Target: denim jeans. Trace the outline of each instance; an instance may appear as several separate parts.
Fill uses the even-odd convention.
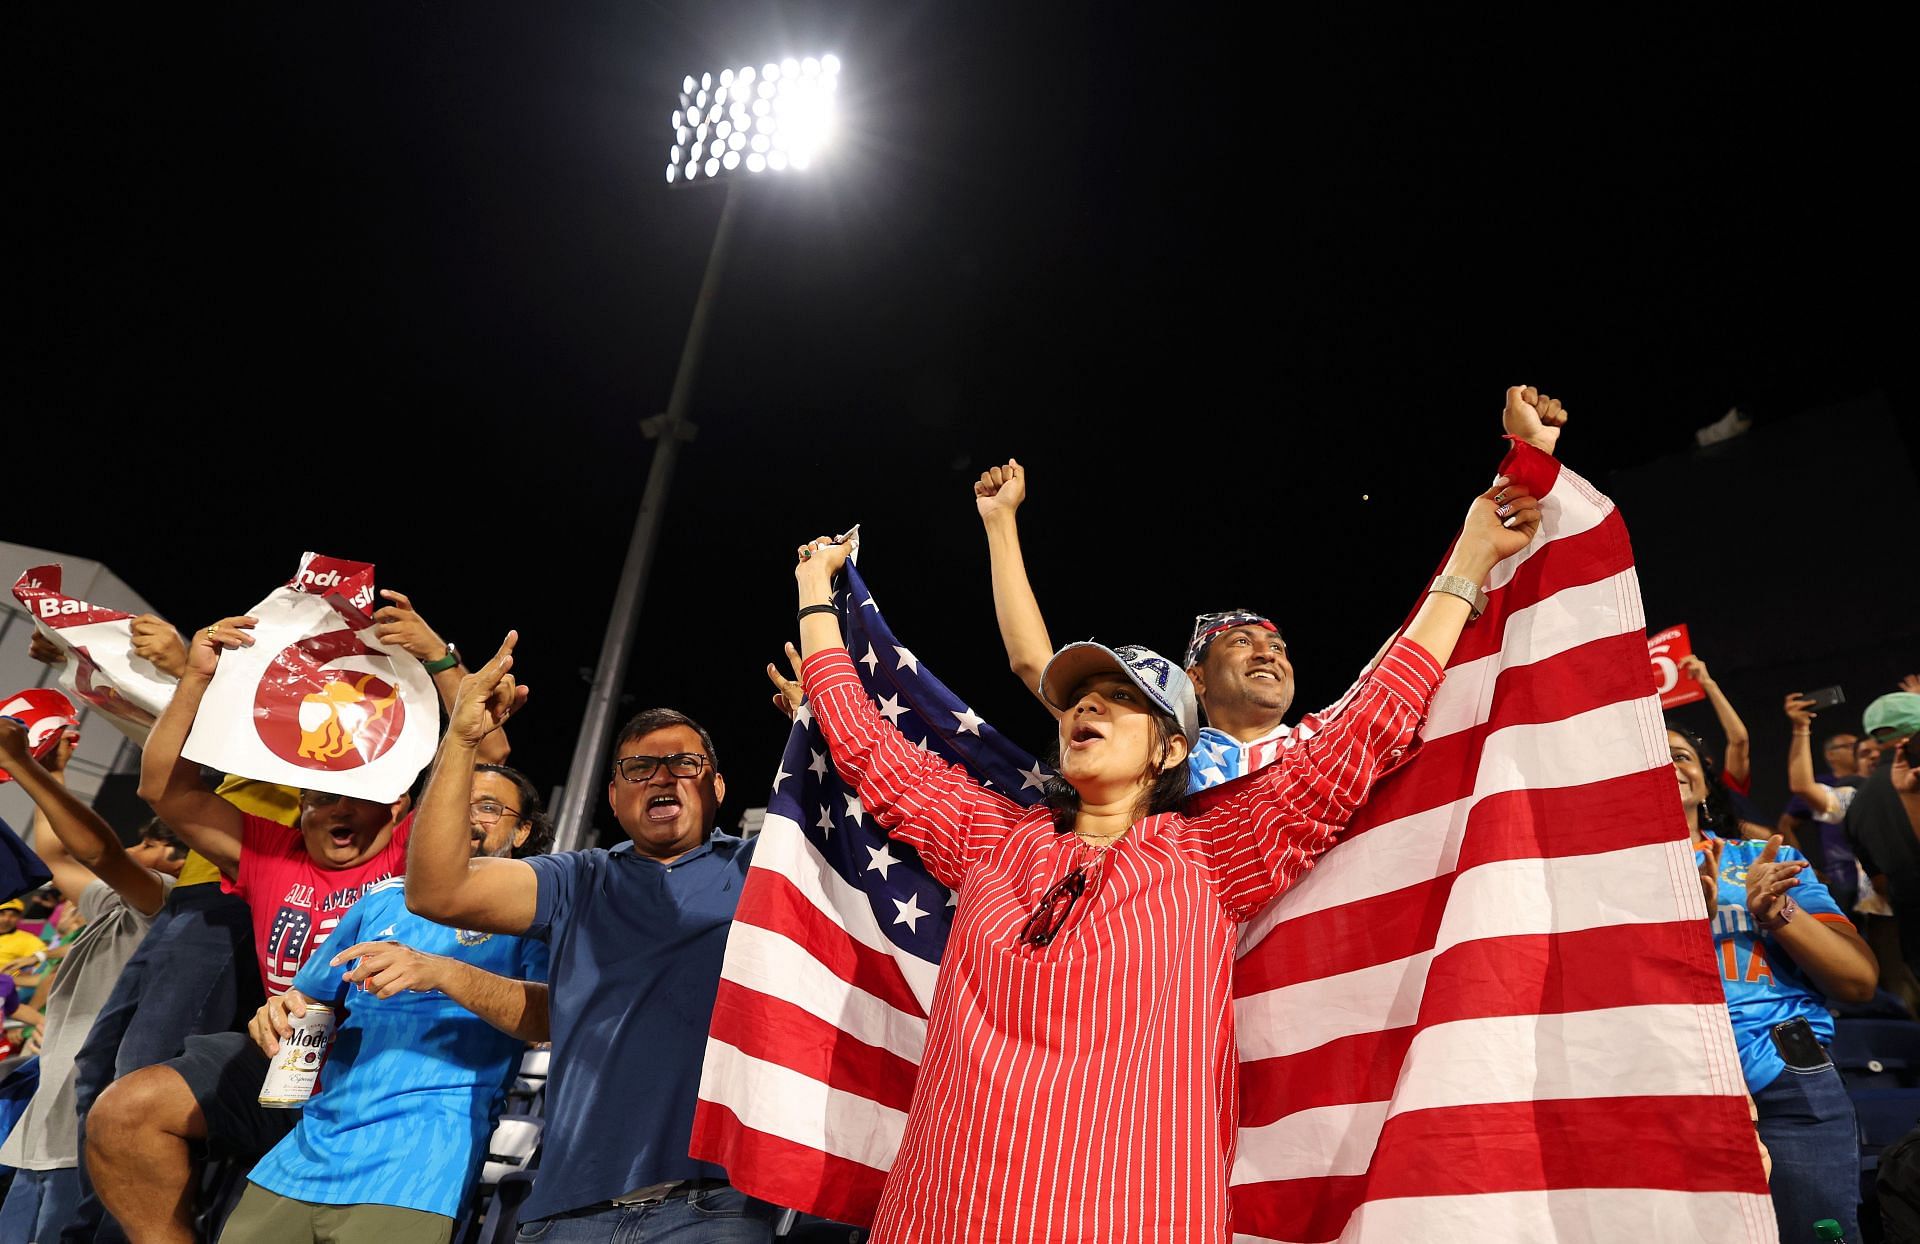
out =
[[[222,893],[216,882],[176,889],[120,975],[76,1059],[76,1095],[82,1141],[81,1204],[62,1241],[75,1244],[124,1240],[125,1236],[105,1214],[84,1172],[85,1118],[94,1101],[117,1077],[180,1055],[187,1036],[230,1030],[251,1016],[263,1001],[259,974],[255,967],[250,909],[240,897]]]
[[[1837,1219],[1849,1241],[1861,1240],[1857,1219],[1860,1182],[1860,1160],[1855,1115],[1838,1070],[1831,1063],[1813,1071],[1788,1067],[1770,1084],[1753,1094],[1758,1112],[1757,1129],[1773,1160],[1770,1188],[1781,1240],[1797,1243],[1813,1239],[1813,1224],[1820,1219]]]
[[[769,1244],[777,1209],[726,1185],[670,1199],[657,1205],[619,1207],[519,1224],[517,1244]]]
[[[28,1244],[55,1244],[61,1230],[73,1215],[79,1199],[78,1171],[72,1168],[49,1170],[17,1170],[0,1212],[0,1241]]]

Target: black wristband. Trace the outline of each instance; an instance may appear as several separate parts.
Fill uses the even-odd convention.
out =
[[[820,613],[837,614],[837,608],[830,604],[815,604],[800,608],[797,615],[798,620],[803,620],[811,614]]]

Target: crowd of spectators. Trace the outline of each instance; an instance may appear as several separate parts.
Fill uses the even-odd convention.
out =
[[[63,784],[73,739],[36,761],[18,724],[0,718],[0,761],[37,805],[30,842],[54,878],[49,892],[0,903],[0,1001],[7,1013],[0,1164],[12,1170],[0,1216],[0,1241],[446,1241],[471,1220],[495,1125],[527,1050],[551,1048],[539,1169],[520,1216],[522,1240],[770,1240],[782,1215],[688,1153],[696,1095],[727,935],[755,845],[718,828],[726,787],[714,738],[692,717],[665,707],[640,712],[614,737],[606,800],[624,839],[615,848],[558,853],[535,783],[508,766],[507,721],[527,700],[512,674],[514,635],[474,671],[402,595],[387,592],[378,635],[425,665],[448,713],[436,758],[408,795],[382,803],[204,771],[181,753],[224,654],[252,644],[253,619],[232,615],[187,637],[151,615],[133,627],[138,650],[178,685],[143,747],[140,792],[156,816],[123,839]],[[1920,994],[1920,678],[1874,700],[1857,721],[1786,696],[1793,741],[1785,758],[1755,757],[1741,716],[1697,656],[1687,661],[1720,726],[1715,740],[1674,725],[1668,736],[1682,815],[1695,843],[1710,931],[1782,1223],[1834,1216],[1852,1231],[1860,1163],[1848,1090],[1828,1056],[1838,1014],[1914,1022]],[[1176,808],[1182,794],[1277,765],[1283,740],[1340,734],[1314,715],[1289,727],[1294,672],[1276,623],[1239,610],[1198,616],[1166,722],[1139,726],[1164,763],[1148,796]],[[985,474],[974,492],[993,558],[994,599],[1012,667],[1058,717],[1084,694],[1110,698],[1116,724],[1139,671],[1102,668],[1063,683],[1022,565],[1012,518],[1026,491],[1026,473],[1013,463]],[[859,769],[887,739],[864,700],[831,695],[850,667],[819,607],[833,550],[817,543],[801,550],[805,670],[769,671],[789,715],[807,686],[830,716],[835,762]],[[268,1108],[259,1099],[271,1060],[316,1005],[339,1017],[321,1089],[301,1110]],[[1751,804],[1753,768],[1782,763],[1794,798],[1770,823]],[[1439,670],[1419,648],[1391,649],[1381,669],[1411,685]],[[923,1135],[916,1162],[953,1162],[968,1137]],[[1531,499],[1488,491],[1488,531],[1515,505],[1533,522]],[[1035,824],[1091,816],[1065,788]],[[894,748],[889,764],[911,768],[912,748]]]

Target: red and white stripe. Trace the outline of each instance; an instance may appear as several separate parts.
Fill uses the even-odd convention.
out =
[[[1777,1239],[1656,700],[1644,660],[1644,624],[1626,529],[1612,503],[1554,461],[1521,446],[1502,469],[1543,495],[1543,535],[1495,571],[1488,611],[1464,633],[1422,730],[1422,753],[1373,795],[1346,838],[1304,880],[1244,928],[1235,982],[1243,1125],[1232,1180],[1236,1241],[1772,1241]]]
[[[1421,753],[1373,792],[1342,842],[1294,887],[1243,927],[1231,989],[1238,1054],[1240,1132],[1231,1153],[1231,1228],[1217,1221],[1209,1198],[1138,1205],[1139,1238],[1189,1238],[1187,1215],[1206,1216],[1205,1238],[1263,1241],[1772,1241],[1776,1235],[1644,650],[1644,626],[1625,528],[1608,500],[1546,456],[1518,446],[1501,468],[1543,496],[1543,535],[1495,571],[1487,613],[1463,635],[1421,732]],[[756,1195],[845,1221],[869,1222],[901,1140],[926,1044],[936,969],[893,948],[862,898],[811,852],[797,826],[770,817],[729,946],[693,1145]],[[1066,1205],[1106,1199],[1102,1162],[1065,1154],[1034,1167],[1033,1186],[997,1189],[1007,1204]],[[1167,1142],[1154,1119],[1113,1117],[1112,1144]],[[1019,1224],[1026,1238],[1078,1238],[1069,1218]],[[931,1224],[941,1239],[964,1239],[978,1206],[962,1206],[959,1218]],[[1008,1117],[996,1125],[1011,1135],[1047,1120]]]

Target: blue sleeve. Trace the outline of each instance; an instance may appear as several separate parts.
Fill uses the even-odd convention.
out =
[[[516,973],[518,979],[543,983],[549,980],[550,951],[547,944],[528,938],[521,938]]]
[[[351,961],[336,967],[330,965],[330,960],[341,950],[362,941],[363,912],[372,896],[365,896],[351,905],[322,944],[312,951],[293,979],[292,986],[312,1000],[338,1006],[346,994],[345,975],[353,966]]]
[[[571,925],[576,895],[582,883],[592,851],[576,851],[535,856],[524,860],[535,872],[537,891],[535,916],[525,935],[543,942],[550,942],[555,925]]]
[[[1810,914],[1839,916],[1843,919],[1848,919],[1820,877],[1817,870],[1810,866],[1800,874],[1799,884],[1790,888],[1788,893],[1799,907]],[[1806,861],[1807,857],[1798,850],[1783,846],[1777,855],[1780,860]]]

